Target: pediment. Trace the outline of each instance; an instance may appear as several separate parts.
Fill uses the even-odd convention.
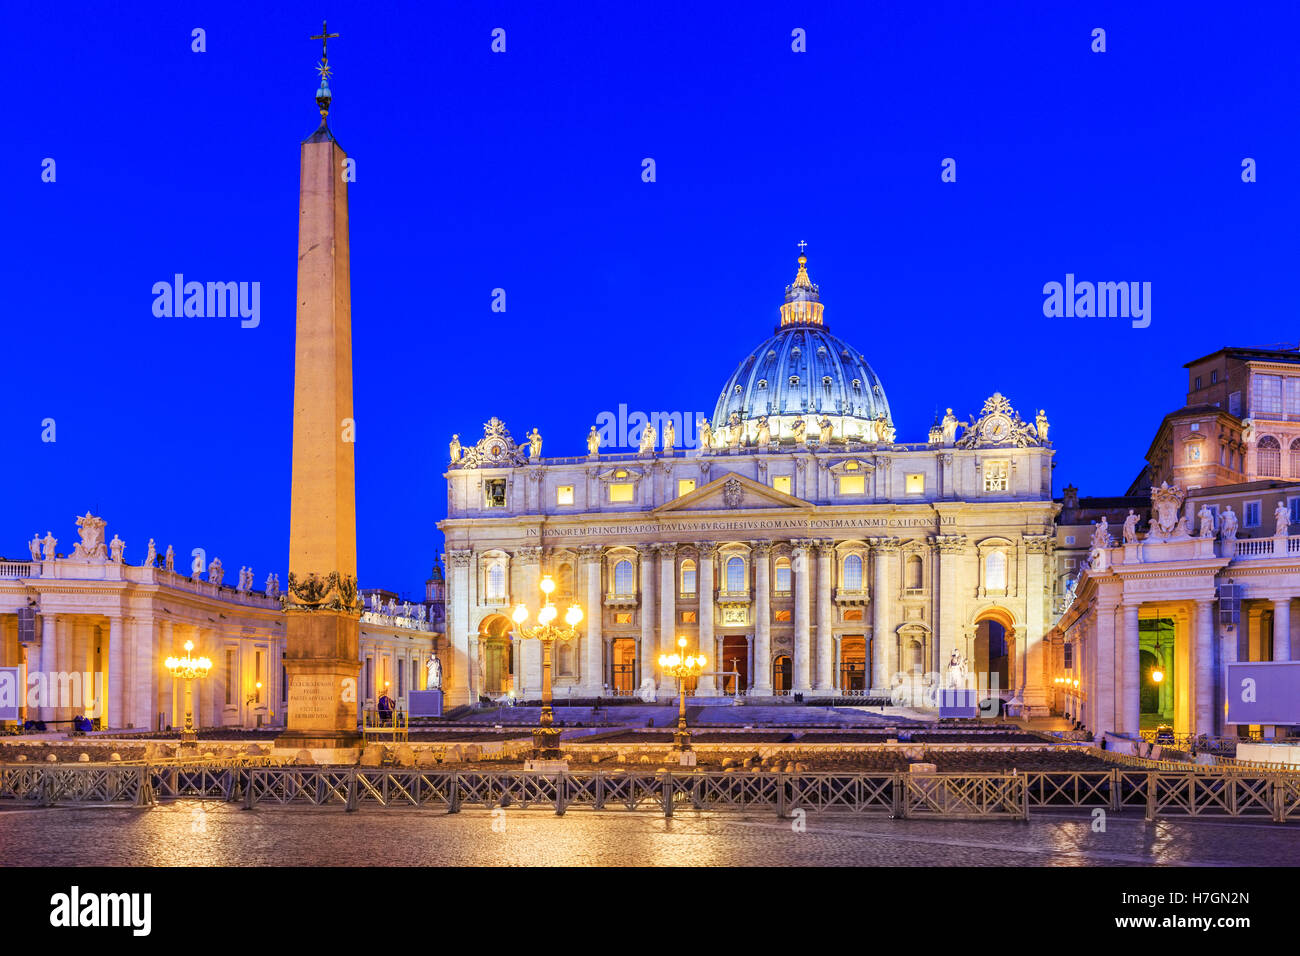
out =
[[[739,474],[727,472],[698,489],[655,508],[653,514],[687,511],[714,511],[789,508],[811,511],[814,507],[812,503],[780,491]]]

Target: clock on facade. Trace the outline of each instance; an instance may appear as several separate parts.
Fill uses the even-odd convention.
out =
[[[981,429],[981,436],[985,441],[998,442],[1008,439],[1011,431],[1011,423],[1009,419],[1000,415],[994,415],[986,419]]]

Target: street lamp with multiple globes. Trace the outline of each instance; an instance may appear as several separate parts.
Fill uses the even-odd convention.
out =
[[[563,625],[555,623],[559,612],[550,599],[556,587],[550,575],[544,575],[539,586],[544,595],[544,601],[537,614],[537,626],[525,626],[530,613],[522,602],[516,606],[512,615],[516,631],[522,639],[538,639],[543,649],[542,708],[538,729],[533,732],[534,744],[534,759],[559,761],[563,758],[558,744],[562,731],[553,727],[552,696],[552,648],[555,642],[571,640],[578,636],[577,628],[584,616],[581,607],[575,603],[568,608]]]
[[[182,742],[193,742],[197,740],[197,735],[194,727],[192,699],[192,684],[194,680],[206,677],[212,668],[212,661],[204,656],[196,658],[191,655],[194,645],[192,641],[186,641],[184,645],[186,656],[181,658],[170,657],[165,660],[164,665],[174,679],[185,680],[185,724],[182,733]]]
[[[698,678],[706,664],[705,655],[685,655],[684,651],[687,644],[686,638],[679,636],[677,640],[679,652],[671,655],[660,655],[659,664],[662,670],[676,678],[678,687],[679,709],[677,729],[674,735],[674,750],[685,752],[690,750],[690,732],[687,727],[685,705],[684,680],[688,678]]]

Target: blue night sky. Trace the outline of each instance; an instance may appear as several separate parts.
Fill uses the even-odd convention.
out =
[[[1185,401],[1185,362],[1223,346],[1296,341],[1296,184],[1300,169],[1294,11],[1290,5],[896,3],[419,4],[378,6],[330,2],[324,5],[10,4],[0,40],[5,79],[3,293],[8,381],[0,427],[8,491],[0,523],[0,554],[26,556],[25,539],[50,529],[70,551],[76,514],[96,510],[138,564],[148,538],[221,557],[230,582],[241,564],[285,575],[287,561],[299,142],[314,130],[318,26],[329,17],[334,133],[358,165],[350,195],[360,580],[416,595],[442,543],[434,524],[446,514],[443,468],[452,431],[471,444],[492,414],[520,438],[537,425],[551,454],[583,454],[587,429],[602,410],[710,411],[735,364],[770,332],[802,238],[834,333],[863,351],[884,384],[902,441],[922,441],[937,407],[967,418],[997,389],[1027,417],[1046,407],[1057,450],[1056,492],[1072,481],[1085,494],[1121,494],[1138,470],[1159,418]],[[261,326],[242,330],[237,319],[154,318],[150,287],[180,271],[189,279],[261,282]],[[1083,280],[1152,282],[1152,325],[1141,330],[1120,319],[1044,318],[1042,286],[1070,272]],[[1241,182],[1242,158],[1258,160],[1258,183]],[[1090,52],[1092,28],[1107,30],[1107,53]],[[494,27],[507,30],[507,53],[489,52]],[[957,183],[939,181],[944,157],[957,159]],[[791,52],[793,28],[806,29],[808,53]],[[642,158],[656,159],[657,183],[641,182]],[[206,29],[206,53],[190,52],[193,28]],[[490,311],[495,287],[507,289],[507,312]],[[43,158],[56,159],[56,183],[41,182]],[[57,442],[40,441],[44,418],[55,418]]]

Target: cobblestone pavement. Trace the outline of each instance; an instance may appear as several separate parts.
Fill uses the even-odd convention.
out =
[[[670,820],[649,812],[571,811],[562,818],[542,809],[465,810],[456,815],[424,810],[370,810],[348,814],[339,809],[267,808],[244,812],[231,804],[179,801],[144,810],[89,808],[11,809],[0,812],[0,866],[45,865],[275,866],[280,865],[784,865],[1007,866],[1300,865],[1300,827],[1264,823],[1163,820],[1149,826],[1136,814],[1110,814],[1105,833],[1093,832],[1091,815],[1040,815],[1028,823],[925,821],[810,814],[798,833],[797,822],[763,814],[681,812]]]

